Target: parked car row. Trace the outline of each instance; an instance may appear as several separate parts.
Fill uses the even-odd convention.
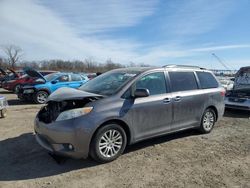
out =
[[[0,87],[2,87],[2,85],[4,82],[17,79],[23,75],[25,73],[21,70],[15,71],[12,69],[7,69],[7,71],[4,71],[4,70],[0,68],[0,73],[1,71],[0,78]]]
[[[40,73],[39,72],[32,69],[31,69],[24,71],[26,72],[28,76],[38,78],[31,84],[27,84],[20,88],[17,94],[19,99],[29,101],[33,101],[38,104],[43,104],[46,102],[49,95],[58,89],[62,87],[78,88],[89,80],[88,77],[81,74],[69,73],[55,73],[44,76]]]
[[[9,68],[7,72],[1,69],[1,86],[5,89],[12,92],[16,93],[19,99],[26,101],[31,101],[36,103],[41,104],[45,103],[49,95],[53,92],[59,88],[64,87],[77,88],[84,84],[89,80],[88,75],[72,73],[63,73],[55,71],[37,71],[31,68],[27,67],[20,71],[15,71]]]

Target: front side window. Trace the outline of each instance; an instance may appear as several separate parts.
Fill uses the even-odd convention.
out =
[[[67,75],[63,75],[58,78],[59,82],[68,82],[69,80],[69,76]]]
[[[195,76],[193,72],[169,72],[170,82],[171,82],[172,92],[185,91],[191,90],[195,90],[198,89],[197,81],[196,80]]]
[[[136,81],[135,85],[135,89],[148,89],[150,94],[151,95],[155,95],[162,94],[166,93],[167,89],[166,88],[165,74],[162,72],[158,72],[156,73],[152,73],[145,76],[144,76],[137,81]]]
[[[200,82],[201,88],[204,89],[213,88],[217,88],[219,86],[218,83],[212,74],[208,72],[199,72],[197,71],[196,73]]]

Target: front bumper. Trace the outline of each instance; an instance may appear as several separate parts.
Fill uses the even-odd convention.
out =
[[[37,142],[44,148],[50,152],[60,155],[69,157],[74,158],[86,158],[88,157],[90,141],[91,141],[92,133],[91,129],[89,129],[90,125],[89,126],[88,122],[83,123],[82,118],[78,118],[70,120],[55,122],[48,124],[41,122],[36,117],[34,131],[35,129],[36,138]],[[69,147],[70,145],[73,146],[71,149]]]
[[[226,97],[225,100],[225,107],[228,108],[232,109],[245,110],[250,111],[250,99],[246,99],[243,101],[242,102],[240,98],[235,98],[235,100],[230,100],[229,97]],[[232,98],[231,96],[230,98]]]

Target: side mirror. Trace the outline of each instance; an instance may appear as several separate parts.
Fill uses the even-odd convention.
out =
[[[59,80],[54,80],[50,83],[55,84],[59,82]]]
[[[144,88],[140,88],[142,89],[136,89],[134,93],[134,97],[136,98],[143,97],[148,97],[150,94],[149,90]]]

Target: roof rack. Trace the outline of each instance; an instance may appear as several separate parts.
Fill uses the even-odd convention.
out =
[[[180,68],[193,69],[197,69],[206,70],[206,68],[204,68],[197,66],[183,65],[164,65],[163,68]]]

